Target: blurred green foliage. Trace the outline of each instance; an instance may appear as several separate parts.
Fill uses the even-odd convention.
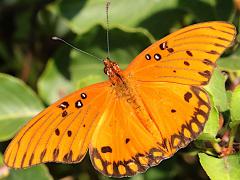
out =
[[[50,163],[33,167],[25,170],[9,170],[3,165],[2,155],[9,141],[24,123],[46,106],[67,94],[77,89],[106,79],[103,70],[103,64],[90,57],[76,51],[63,44],[51,40],[52,35],[62,37],[76,46],[101,58],[106,57],[106,35],[105,0],[1,0],[0,5],[0,127],[0,178],[7,179],[52,179],[68,178],[73,179],[101,179],[109,179],[96,172],[90,163],[88,155],[81,164],[69,165]],[[240,49],[237,42],[235,46],[227,51],[218,62],[218,67],[206,89],[211,97],[213,107],[205,129],[198,139],[169,159],[164,161],[156,167],[151,168],[145,173],[127,179],[136,180],[183,179],[240,179],[240,157],[239,153],[240,145],[239,129],[240,119],[240,87]],[[111,58],[119,63],[121,68],[125,68],[134,57],[153,42],[178,29],[188,25],[204,21],[221,20],[234,23],[240,31],[239,24],[240,6],[238,11],[232,0],[160,0],[156,1],[142,0],[112,0],[109,13],[110,21],[110,44]],[[224,156],[224,151],[232,148],[234,155],[219,158],[218,154]],[[201,158],[199,163],[197,155]]]

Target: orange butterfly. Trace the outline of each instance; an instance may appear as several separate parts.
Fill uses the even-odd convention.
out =
[[[210,109],[210,105],[207,93],[203,90],[202,86],[208,84],[217,59],[223,52],[228,47],[233,43],[236,33],[235,27],[225,22],[207,22],[189,26],[175,32],[156,42],[141,53],[133,60],[126,70],[121,70],[116,63],[107,58],[103,62],[105,66],[104,73],[108,76],[109,80],[79,90],[63,98],[42,111],[23,127],[10,144],[5,152],[4,159],[6,166],[14,168],[23,168],[45,162],[79,163],[84,157],[88,148],[93,166],[104,175],[116,177],[132,176],[140,172],[144,172],[150,167],[159,164],[162,160],[170,157],[178,150],[184,147],[201,133],[208,118]]]

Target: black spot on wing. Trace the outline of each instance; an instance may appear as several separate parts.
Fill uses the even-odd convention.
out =
[[[55,129],[55,133],[58,137],[60,135],[60,131],[57,127],[57,129]]]
[[[29,161],[29,166],[33,165],[32,164],[32,162],[34,158],[34,153],[32,153],[32,154]]]
[[[207,53],[215,55],[220,55],[220,53],[214,50],[210,50],[212,51],[208,51]]]
[[[189,66],[190,64],[188,61],[184,61],[184,65]]]
[[[184,99],[186,102],[190,102],[189,101],[192,97],[192,93],[188,92],[184,94]]]
[[[167,42],[164,42],[159,45],[159,46],[161,50],[166,50],[164,49],[168,48]]]
[[[83,107],[83,104],[81,100],[79,100],[75,102],[75,106],[76,108],[80,108]]]
[[[63,102],[59,105],[57,106],[63,110],[67,109],[69,107],[69,103],[65,101]]]
[[[109,146],[104,146],[101,148],[101,152],[104,153],[112,153],[112,148]]]
[[[45,157],[45,156],[47,149],[44,149],[41,153],[40,158],[40,162],[42,162],[44,157]]]
[[[154,59],[158,61],[161,59],[161,55],[157,53],[154,55]]]
[[[206,70],[202,72],[199,72],[199,74],[208,79],[211,77],[211,72],[208,70]]]
[[[59,149],[57,148],[55,148],[53,152],[53,161],[57,161],[56,160],[59,154]]]
[[[208,59],[204,59],[203,62],[204,64],[212,66],[215,66],[215,63],[214,63]]]
[[[87,94],[85,93],[81,93],[81,97],[82,99],[86,99],[87,98]]]
[[[71,137],[72,135],[72,131],[68,130],[67,133],[68,137]]]
[[[151,55],[147,54],[145,56],[146,60],[151,60]]]
[[[68,162],[72,162],[72,159],[73,153],[71,149],[70,152],[64,155],[63,160],[63,161]]]
[[[187,55],[192,57],[193,55],[191,51],[186,51]]]
[[[169,53],[173,53],[174,51],[174,49],[173,48],[169,48],[167,49]]]
[[[66,110],[62,112],[62,117],[68,116],[66,115],[68,114]]]

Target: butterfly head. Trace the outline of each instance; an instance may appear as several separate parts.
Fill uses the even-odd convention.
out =
[[[117,63],[112,61],[108,58],[106,58],[103,62],[105,66],[104,69],[104,73],[109,77],[110,81],[114,84],[117,82],[115,81],[121,80],[122,72],[122,71]]]

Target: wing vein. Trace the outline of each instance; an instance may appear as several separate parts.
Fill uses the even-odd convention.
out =
[[[15,165],[15,161],[19,151],[18,152],[20,145],[20,143],[23,138],[28,131],[29,133],[29,129],[35,125],[38,123],[36,122],[41,122],[38,120],[40,120],[48,113],[45,114],[38,119],[37,121],[32,124],[33,125],[29,127],[24,133],[20,139],[17,144],[18,144],[17,150],[15,155],[14,160],[13,167]],[[31,135],[30,141],[28,143],[27,148],[32,139],[35,134],[32,136]],[[48,117],[47,119],[49,119],[53,114],[52,112]],[[23,161],[26,159],[24,157]],[[40,125],[41,126],[43,123]],[[23,162],[21,163],[23,164]]]
[[[175,48],[186,45],[197,44],[212,45],[216,46],[217,47],[227,48],[227,47],[223,45],[218,43],[206,42],[199,42],[196,41],[192,42],[185,42],[176,44],[173,46],[171,46],[171,48]]]
[[[231,40],[221,37],[217,36],[202,34],[197,34],[199,35],[194,35],[180,38],[176,39],[173,39],[174,42],[180,41],[188,39],[197,38],[203,38],[204,37],[213,39],[225,41],[231,43]]]
[[[91,103],[89,103],[88,108],[85,113],[78,128],[77,128],[78,130],[76,131],[80,131],[79,130],[82,126],[86,117],[91,106],[89,106],[90,104],[94,101],[91,101]],[[75,140],[77,136],[77,132],[72,139],[71,143],[70,144],[68,152],[69,152],[73,144],[73,143]],[[96,97],[95,96],[95,100],[105,93],[107,91],[105,90]],[[97,111],[96,116],[95,116],[93,121],[91,123],[90,128],[91,126],[94,122],[96,118],[99,113],[99,111]],[[89,129],[85,134],[83,142],[85,141],[86,137],[89,132]],[[80,150],[81,148],[80,152],[82,152],[82,150],[84,143],[82,144]]]
[[[168,41],[172,39],[182,35],[185,34],[190,33],[188,32],[194,31],[200,29],[209,29],[215,31],[217,31],[228,34],[233,36],[235,34],[233,34],[229,32],[213,28],[214,27],[208,26],[201,26],[203,27],[198,27],[190,29],[187,30],[179,33],[174,36],[172,36],[172,37],[168,39]]]
[[[190,78],[178,76],[159,76],[162,78],[177,78],[181,79],[190,80],[194,82],[198,82],[198,83],[203,81],[200,81]],[[180,84],[186,85],[187,84],[177,82],[177,83],[176,82],[168,81],[161,80],[161,82],[172,83]],[[139,82],[153,82],[155,81],[141,80],[136,80]],[[158,81],[160,81],[159,79]]]

